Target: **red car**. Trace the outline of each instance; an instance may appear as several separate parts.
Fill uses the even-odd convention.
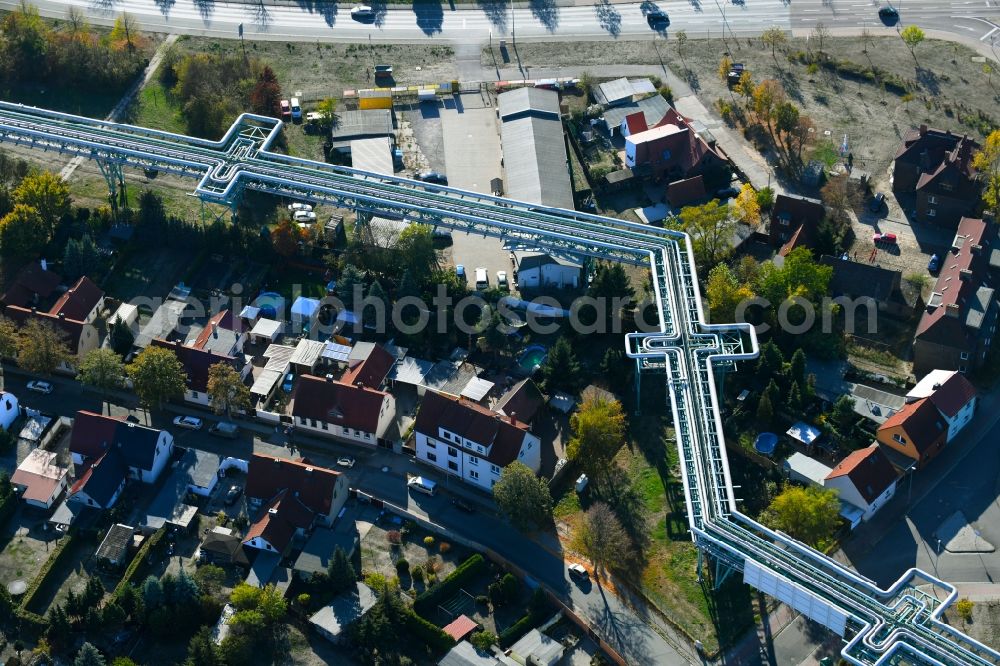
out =
[[[897,235],[890,233],[875,233],[873,236],[873,242],[877,244],[880,243],[897,244]]]
[[[280,100],[280,114],[282,120],[291,120],[291,108],[290,104],[288,100]]]

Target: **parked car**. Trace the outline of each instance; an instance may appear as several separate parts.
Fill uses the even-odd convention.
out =
[[[301,223],[311,223],[316,221],[317,217],[316,212],[304,210],[300,210],[293,213],[293,221]]]
[[[49,382],[38,380],[32,380],[27,383],[27,389],[31,391],[43,394],[51,394],[55,387]]]
[[[896,234],[890,233],[875,233],[873,236],[873,242],[877,244],[879,243],[896,244],[897,242],[897,238]]]
[[[874,213],[876,213],[880,211],[885,203],[885,193],[876,193],[869,204],[869,210]]]
[[[426,171],[418,174],[414,177],[418,180],[429,183],[443,185],[447,185],[448,181],[447,176],[438,172],[432,171]]]
[[[294,373],[290,372],[285,375],[282,385],[282,390],[286,393],[290,393],[292,390],[294,379]]]
[[[452,503],[455,507],[467,513],[474,513],[475,511],[474,507],[470,503],[465,500],[461,498],[453,498]]]
[[[368,22],[374,20],[375,15],[373,10],[370,6],[358,5],[351,8],[351,19],[362,22]]]
[[[336,461],[338,466],[349,468],[353,468],[356,463],[355,457],[347,456],[341,456]]]
[[[298,98],[293,97],[290,101],[291,111],[291,117],[293,121],[301,121],[302,117],[302,110]]]
[[[892,24],[899,20],[899,13],[897,9],[891,5],[887,5],[879,8],[878,13],[879,18],[884,22],[888,24]]]
[[[456,275],[461,278],[465,278],[465,269],[464,265],[460,264],[456,264]]]
[[[231,485],[226,494],[225,499],[225,505],[230,506],[234,504],[242,494],[243,490],[240,486],[236,485]]]
[[[670,24],[670,20],[668,15],[666,12],[657,9],[649,12],[646,16],[647,23],[651,29],[658,31],[665,30]]]
[[[282,99],[279,104],[280,106],[280,114],[282,120],[291,120],[291,108],[290,104],[288,100]]]
[[[239,434],[239,426],[235,423],[220,421],[209,427],[209,434],[219,437],[233,439],[237,438]]]
[[[203,425],[202,419],[192,416],[184,415],[182,416],[178,416],[173,419],[173,425],[177,427],[193,430],[200,430]]]
[[[589,573],[583,566],[577,563],[573,563],[567,566],[570,577],[585,580],[589,578]]]
[[[506,271],[497,271],[497,287],[500,289],[505,290],[509,289],[509,285]]]
[[[294,213],[301,211],[305,211],[309,212],[313,210],[312,205],[306,203],[300,202],[295,202],[288,205],[287,208],[289,212]]]
[[[933,254],[928,264],[928,271],[932,273],[937,272],[940,267],[940,259],[937,254]]]

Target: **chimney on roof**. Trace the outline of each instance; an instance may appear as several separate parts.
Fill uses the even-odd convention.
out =
[[[932,389],[933,390],[935,391],[941,388],[941,384],[936,382],[936,383],[933,384]]]
[[[510,423],[515,426],[517,425],[517,418],[516,411],[512,411],[509,418],[510,418]]]
[[[211,325],[211,333],[213,338],[218,338],[218,328],[217,324],[213,322]]]
[[[928,126],[925,124],[921,124],[919,127],[919,132],[921,136],[927,135],[926,134],[928,130]]]
[[[59,314],[58,312],[58,317],[60,320],[64,320],[65,318],[65,314],[64,312],[60,312]]]
[[[354,386],[359,389],[364,388],[364,383],[361,381],[359,380],[354,383]]]
[[[971,250],[972,254],[977,255],[981,253],[983,247],[982,245],[977,243],[971,246]]]
[[[967,269],[961,269],[959,274],[960,280],[964,281],[968,281],[972,279],[973,273],[971,270],[966,268]]]
[[[954,318],[958,318],[960,313],[960,308],[959,304],[955,303],[950,303],[946,305],[945,314],[946,316]]]
[[[279,511],[275,508],[270,508],[267,512],[271,515],[276,515],[278,512]]]

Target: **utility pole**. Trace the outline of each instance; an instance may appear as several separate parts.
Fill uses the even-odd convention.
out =
[[[515,17],[514,0],[511,0],[511,32],[512,44],[516,49],[515,21]]]
[[[245,62],[247,60],[247,56],[245,47],[244,34],[244,24],[240,23],[238,26],[238,35],[240,39]]]

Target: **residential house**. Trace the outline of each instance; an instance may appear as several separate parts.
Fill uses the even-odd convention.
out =
[[[599,104],[611,107],[630,104],[637,96],[649,95],[656,92],[655,87],[650,79],[646,78],[630,80],[624,77],[614,80],[603,82],[594,87],[593,92],[594,99]]]
[[[92,463],[87,466],[84,472],[71,488],[68,499],[94,508],[105,509],[113,507],[125,487],[128,470],[123,456],[117,448],[109,448]]]
[[[102,458],[109,451],[115,450],[120,455],[128,476],[144,483],[155,483],[172,455],[174,438],[167,430],[159,430],[128,421],[121,417],[113,417],[86,411],[78,411],[74,419],[70,442],[70,449],[74,464],[84,466]]]
[[[922,467],[942,450],[947,443],[948,429],[946,422],[929,398],[923,398],[907,404],[887,419],[877,430],[876,438],[879,443],[908,458],[917,462],[918,467]]]
[[[173,351],[183,367],[187,377],[184,400],[191,403],[207,407],[211,402],[208,393],[209,370],[213,366],[220,363],[229,364],[243,379],[251,372],[250,364],[246,363],[242,355],[235,357],[213,351],[211,345],[207,348],[200,348],[184,345],[178,341],[170,341],[156,338],[152,341],[151,345]]]
[[[340,381],[355,386],[361,386],[376,390],[381,390],[385,388],[388,377],[396,362],[396,357],[383,347],[376,344],[359,342],[354,345],[347,359],[347,369]]]
[[[239,318],[234,317],[231,311],[227,309],[219,312],[210,318],[204,328],[190,345],[191,347],[218,355],[238,358],[242,356],[248,337],[247,329]]]
[[[357,582],[355,590],[339,595],[309,618],[309,622],[313,629],[328,640],[334,643],[343,642],[347,637],[347,629],[355,622],[365,615],[377,603],[377,597],[372,589],[362,582]]]
[[[359,534],[353,519],[341,519],[332,528],[320,527],[316,528],[310,536],[295,561],[293,569],[300,578],[308,581],[315,573],[324,573],[328,571],[337,547],[341,548],[350,560],[359,543]]]
[[[680,114],[672,108],[655,127],[627,136],[625,146],[625,166],[640,174],[665,179],[669,182],[701,175],[709,179],[727,167],[728,159],[719,147],[710,142],[692,126],[692,121]]]
[[[514,251],[517,269],[517,282],[519,289],[526,289],[546,287],[571,288],[578,288],[581,283],[583,268],[583,262],[577,258],[566,255],[550,254],[535,252]]]
[[[971,420],[977,405],[976,389],[964,375],[956,371],[934,370],[929,373],[908,392],[906,398],[909,403],[927,398],[932,403],[947,424],[946,444],[950,442]]]
[[[0,300],[5,307],[15,306],[28,309],[41,307],[50,302],[51,297],[62,282],[61,276],[50,270],[46,260],[43,259],[37,262],[33,262],[21,269],[7,289]]]
[[[996,245],[996,226],[981,219],[962,218],[950,250],[942,255],[940,272],[917,327],[913,345],[913,373],[920,377],[934,369],[957,370],[964,373],[973,371],[985,362],[996,329],[998,309],[992,272],[1000,265],[1000,254],[994,251]]]
[[[299,377],[293,393],[291,411],[296,427],[315,433],[346,441],[375,446],[384,437],[395,417],[395,401],[389,393],[354,384],[308,375]]]
[[[826,477],[823,484],[825,488],[836,490],[840,499],[864,511],[862,520],[867,521],[894,496],[898,477],[896,470],[877,444],[874,443],[868,447],[853,452],[841,461]]]
[[[539,411],[545,405],[545,398],[531,378],[525,378],[516,384],[501,397],[493,407],[494,411],[507,418],[515,418],[531,425]]]
[[[505,417],[468,400],[428,390],[422,400],[414,426],[416,453],[417,458],[484,490],[491,490],[504,467],[516,461],[521,462],[537,473],[541,463],[541,443],[538,437],[532,434],[527,424],[513,415]]]
[[[918,129],[908,131],[894,159],[893,176],[893,191],[897,194],[915,194],[916,220],[949,228],[954,228],[964,216],[972,213],[978,203],[980,187],[972,162],[973,155],[979,150],[979,144],[967,137],[921,125]]]
[[[47,510],[51,508],[68,485],[68,470],[57,464],[58,453],[35,447],[19,465],[10,479],[11,484],[21,493],[21,497],[28,505]]]
[[[820,224],[825,217],[825,207],[821,201],[813,198],[777,194],[770,215],[769,238],[772,245],[780,248],[779,255],[784,256],[797,247],[813,247]]]
[[[20,415],[20,408],[18,399],[14,394],[6,391],[0,391],[0,430],[9,431]]]
[[[901,272],[873,264],[825,255],[820,258],[820,263],[833,269],[829,287],[831,294],[836,297],[846,297],[861,305],[865,305],[860,299],[870,299],[870,305],[877,310],[900,316],[905,316],[913,312],[913,308],[906,302],[901,289]],[[867,307],[860,307],[844,306],[859,316],[865,316]]]
[[[543,633],[538,628],[533,628],[513,645],[510,649],[510,656],[515,663],[522,664],[530,664],[534,666],[555,666],[562,661],[565,648],[561,642]]]
[[[283,554],[296,534],[304,534],[315,525],[330,526],[347,499],[348,491],[346,478],[337,471],[313,465],[306,458],[298,461],[254,454],[249,463],[245,491],[251,509],[263,506],[263,510],[242,541],[247,547]]]
[[[231,564],[238,564],[244,566],[249,566],[249,562],[243,549],[241,537],[233,534],[231,528],[216,526],[206,534],[199,547],[199,557],[202,562],[222,565]]]
[[[617,132],[624,138],[635,132],[642,131],[658,124],[666,115],[670,108],[669,104],[660,94],[654,94],[636,101],[632,101],[618,106],[608,107],[603,114],[603,119],[609,133],[613,135]]]
[[[63,338],[72,355],[78,359],[99,346],[99,335],[94,323],[104,304],[104,293],[86,275],[56,301],[48,311],[41,311],[36,305],[26,306],[8,304],[3,313],[21,327],[31,320],[45,322],[53,327]],[[73,363],[62,363],[59,369],[65,372],[75,372]]]

